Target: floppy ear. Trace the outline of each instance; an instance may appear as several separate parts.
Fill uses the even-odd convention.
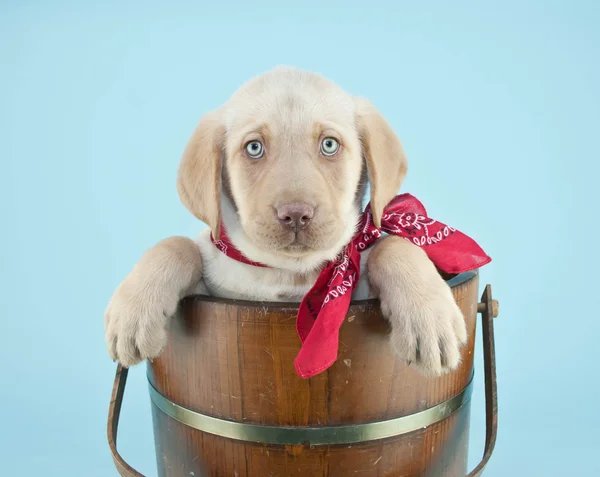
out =
[[[201,120],[188,143],[185,149],[179,168],[177,183],[177,189],[181,200],[185,206],[194,216],[207,224],[211,229],[214,237],[218,240],[220,233],[220,211],[221,174],[224,151],[225,128],[218,110],[209,113]]]
[[[363,150],[363,156],[367,165],[371,194],[371,206],[375,225],[380,228],[384,208],[397,194],[406,175],[407,169],[407,160],[401,142],[385,119],[368,100],[361,98],[356,98],[356,113],[357,127]]]

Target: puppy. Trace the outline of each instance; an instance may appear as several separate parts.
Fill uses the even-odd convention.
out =
[[[248,82],[232,96],[226,104],[202,118],[185,149],[179,171],[177,188],[182,202],[193,215],[210,226],[195,241],[182,237],[167,238],[148,250],[116,290],[105,313],[106,340],[110,356],[127,367],[159,355],[167,340],[169,322],[182,298],[193,293],[258,301],[301,301],[315,281],[324,264],[338,256],[356,232],[368,182],[374,223],[380,223],[384,207],[399,191],[407,170],[407,161],[400,142],[387,122],[369,101],[349,95],[333,83],[316,74],[289,68],[278,68]],[[361,255],[361,278],[352,298],[379,297],[383,315],[391,322],[391,344],[397,356],[427,375],[438,375],[453,369],[460,363],[460,349],[467,337],[464,319],[447,284],[421,248],[397,236],[386,236]],[[234,246],[251,260],[267,266],[259,267],[231,259],[216,247],[210,236],[219,237],[221,223]]]

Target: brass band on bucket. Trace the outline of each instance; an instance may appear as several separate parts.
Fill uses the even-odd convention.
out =
[[[376,422],[352,425],[325,427],[285,427],[249,424],[212,417],[190,410],[172,402],[161,394],[149,383],[150,395],[153,403],[168,416],[188,426],[201,431],[227,438],[256,443],[286,445],[334,445],[364,442],[397,436],[427,427],[449,417],[470,400],[473,381],[472,378],[468,385],[459,393],[446,401],[427,409],[407,416]]]

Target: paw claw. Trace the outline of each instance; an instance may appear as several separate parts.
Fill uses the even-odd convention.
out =
[[[109,355],[113,361],[118,361],[123,367],[128,368],[144,360],[157,357],[167,343],[167,326],[169,318],[169,311],[177,308],[178,296],[164,296],[164,292],[151,293],[152,287],[132,287],[126,279],[117,289],[105,314],[105,325],[106,341]]]
[[[396,295],[392,297],[380,297],[382,304],[382,310],[392,325],[391,343],[396,355],[410,366],[413,365],[421,374],[429,376],[438,376],[452,371],[460,365],[461,359],[461,349],[467,341],[467,333],[463,315],[446,283],[440,278],[439,283],[435,282],[429,289],[430,293],[427,297],[419,300],[415,297],[404,297]]]

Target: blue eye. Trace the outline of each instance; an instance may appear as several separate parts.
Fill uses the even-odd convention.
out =
[[[246,154],[251,158],[256,159],[261,158],[264,152],[264,148],[261,142],[254,140],[256,141],[251,141],[246,144],[245,148]]]
[[[333,156],[338,152],[339,148],[339,142],[335,138],[329,137],[325,137],[321,143],[321,151],[323,155],[328,156]]]

